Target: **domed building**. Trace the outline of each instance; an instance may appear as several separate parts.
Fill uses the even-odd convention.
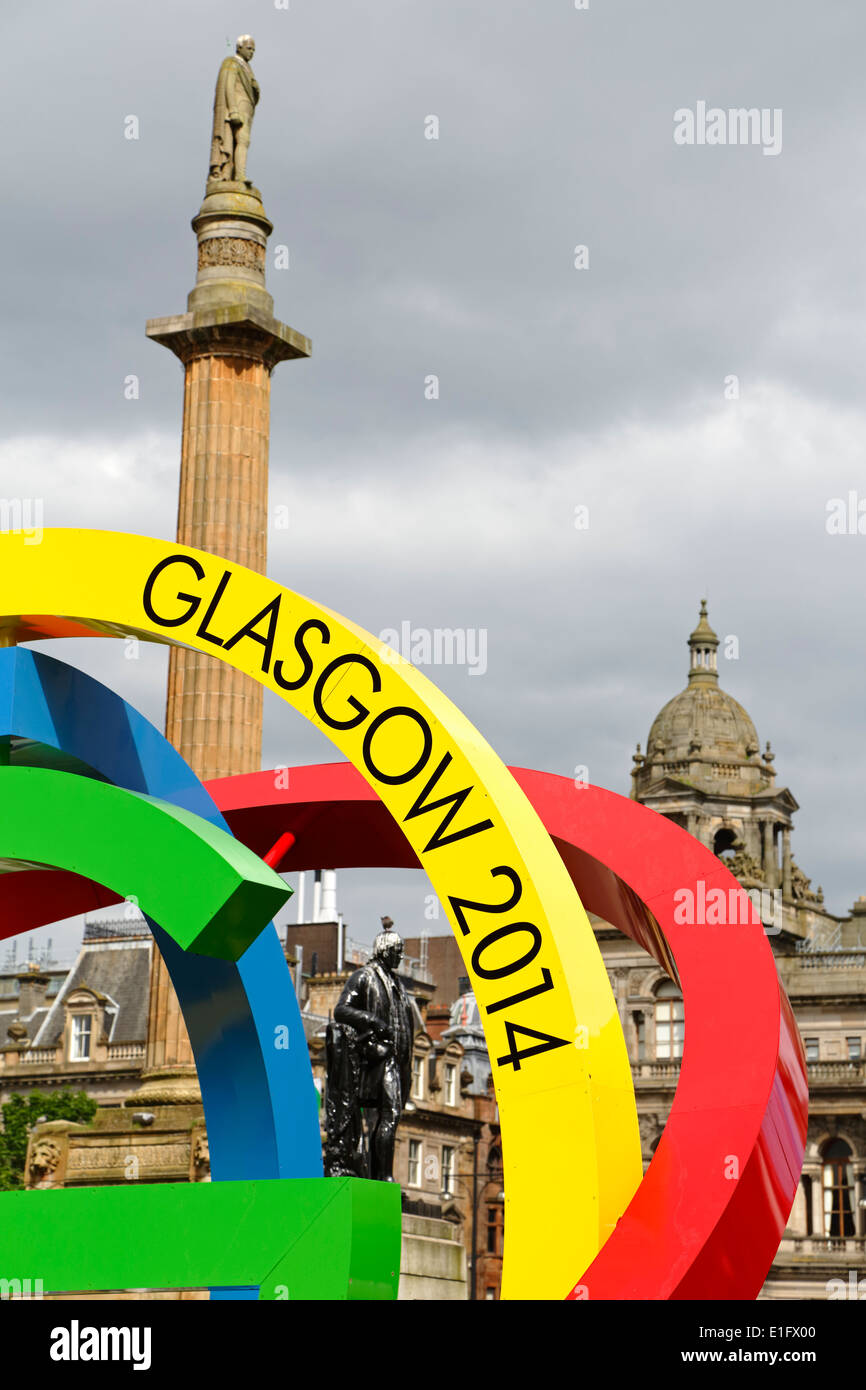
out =
[[[472,1077],[463,1088],[469,1094],[486,1095],[491,1078],[491,1071],[480,1008],[473,992],[469,991],[461,994],[451,1007],[449,1025],[442,1035],[443,1040],[459,1043],[463,1050],[463,1068]]]
[[[822,889],[812,890],[810,882],[794,862],[791,849],[792,816],[800,807],[789,789],[777,786],[774,758],[769,741],[762,755],[755,726],[744,707],[720,686],[717,665],[719,638],[709,624],[706,601],[701,602],[698,624],[688,638],[689,665],[687,686],[663,707],[651,726],[645,755],[638,749],[633,758],[631,796],[681,825],[725,861],[746,888],[758,888],[778,894],[775,902],[788,904],[787,929],[798,935],[813,935],[832,920],[824,911]]]
[[[746,710],[720,686],[717,665],[719,639],[709,623],[706,601],[701,603],[698,623],[688,638],[689,662],[687,686],[665,704],[652,723],[646,748],[633,756],[631,797],[689,830],[728,865],[758,907],[804,1042],[809,1079],[809,1127],[803,1172],[787,1230],[761,1296],[776,1299],[849,1297],[852,1280],[864,1297],[866,1277],[866,899],[859,899],[847,916],[834,916],[791,854],[791,829],[798,803],[788,789],[778,786],[769,742],[762,754],[755,726]],[[594,926],[617,999],[633,1070],[644,1162],[648,1165],[659,1141],[675,1091],[689,1027],[680,990],[652,960],[606,923],[596,918]],[[730,1027],[737,1027],[737,1000],[730,1000]]]

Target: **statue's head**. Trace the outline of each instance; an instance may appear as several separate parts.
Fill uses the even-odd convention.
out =
[[[236,52],[248,62],[251,61],[255,51],[255,40],[249,35],[242,35],[238,37],[236,44]]]
[[[389,969],[396,970],[402,961],[404,948],[402,938],[393,928],[393,920],[384,916],[381,920],[382,929],[376,936],[373,946],[373,958],[378,960]]]

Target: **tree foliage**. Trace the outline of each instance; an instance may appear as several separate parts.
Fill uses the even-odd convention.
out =
[[[88,1122],[96,1112],[97,1104],[82,1091],[59,1090],[47,1094],[37,1091],[14,1095],[0,1107],[2,1114],[2,1131],[0,1135],[0,1190],[15,1190],[24,1187],[25,1163],[29,1130],[40,1120],[68,1120],[76,1122]]]

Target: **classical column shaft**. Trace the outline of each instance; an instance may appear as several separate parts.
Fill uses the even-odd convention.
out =
[[[763,874],[765,883],[768,888],[774,888],[778,886],[778,877],[775,852],[773,829],[773,822],[765,819],[763,826],[764,849],[763,856]]]
[[[178,526],[178,541],[265,573],[266,561],[270,373],[260,358],[209,354],[192,357],[186,364]],[[202,780],[260,770],[263,687],[223,662],[186,649],[174,648],[170,651],[166,722],[166,735]]]
[[[790,834],[790,827],[784,826],[782,832],[782,882],[783,896],[788,898],[792,897],[792,864]]]
[[[812,1176],[812,1193],[813,1213],[812,1217],[813,1235],[817,1237],[823,1237],[825,1233],[823,1197],[823,1169],[819,1166],[817,1170]]]

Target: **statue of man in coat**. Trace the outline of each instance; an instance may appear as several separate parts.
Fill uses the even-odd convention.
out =
[[[414,1021],[411,999],[397,973],[403,954],[403,943],[388,916],[383,918],[370,961],[352,974],[344,987],[327,1032],[326,1170],[329,1175],[352,1175],[392,1182],[396,1126],[410,1092]]]
[[[212,142],[208,180],[239,182],[251,186],[251,181],[246,178],[246,164],[254,112],[260,97],[260,89],[250,65],[255,49],[255,43],[250,35],[242,35],[236,41],[236,54],[225,58],[220,68],[215,89]]]

